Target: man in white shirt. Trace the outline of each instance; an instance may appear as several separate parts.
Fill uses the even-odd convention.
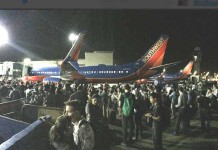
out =
[[[73,129],[74,141],[79,150],[93,150],[94,146],[95,146],[95,142],[94,133],[92,128],[88,122],[82,117],[82,106],[80,102],[76,100],[73,100],[65,102],[66,107],[65,110],[65,115],[70,116],[73,125]]]
[[[177,108],[178,108],[178,113],[176,122],[175,133],[174,131],[173,135],[178,135],[179,133],[179,131],[181,120],[183,124],[183,133],[186,134],[188,129],[188,124],[189,119],[187,113],[188,115],[188,105],[187,103],[188,97],[186,93],[186,91],[185,93],[182,87],[179,87],[179,91],[178,104],[174,106]]]

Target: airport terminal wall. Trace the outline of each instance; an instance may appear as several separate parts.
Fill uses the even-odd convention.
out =
[[[0,116],[0,124],[4,124],[0,126],[0,137],[7,140],[0,145],[0,150],[48,150],[51,148],[49,142],[48,137],[48,133],[50,126],[45,122],[41,120],[38,120],[30,124],[25,123],[11,119],[6,117]],[[45,119],[49,121],[51,118],[51,116],[46,116]],[[8,137],[12,136],[11,137],[11,138]]]

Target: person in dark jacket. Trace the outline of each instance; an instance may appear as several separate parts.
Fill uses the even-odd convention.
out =
[[[199,105],[200,110],[200,114],[201,126],[202,130],[209,131],[211,118],[210,102],[209,97],[208,99],[205,95],[205,93],[203,90],[197,98],[197,101]]]
[[[152,126],[152,136],[154,148],[154,150],[162,150],[162,121],[161,122],[162,118],[162,114],[161,116],[163,109],[161,104],[161,100],[159,98],[158,93],[154,93],[156,92],[152,93],[151,93],[150,97],[150,101],[153,106],[153,111],[152,113],[148,113],[144,115],[151,118],[152,118],[153,121]]]
[[[53,125],[50,129],[49,133],[49,137],[51,144],[55,149],[56,150],[70,150],[74,148],[75,148],[74,143],[73,134],[70,134],[68,130],[69,127],[71,123],[70,117],[63,115],[61,116],[59,116],[56,120],[55,125]]]
[[[138,89],[136,90],[135,91],[135,103],[134,116],[135,132],[135,141],[136,139],[137,141],[139,134],[141,138],[142,136],[142,117],[144,104],[142,98],[142,97]]]

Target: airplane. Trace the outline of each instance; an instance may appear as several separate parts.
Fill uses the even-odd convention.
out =
[[[62,79],[60,78],[61,68],[60,66],[48,66],[44,65],[46,66],[36,66],[33,68],[29,66],[27,76],[24,76],[20,79],[25,82],[28,81],[34,81],[32,82],[41,81],[50,82],[54,82],[56,83],[61,81]],[[74,43],[73,43],[72,47],[68,53],[66,57],[63,61],[64,63],[65,61],[66,63],[68,56],[69,58],[71,54],[71,58],[73,61],[77,61],[79,56],[80,50],[81,45],[85,34],[81,33],[78,35],[78,37]]]
[[[76,81],[90,83],[113,83],[133,81],[137,79],[147,78],[157,72],[149,69],[161,65],[164,57],[165,52],[169,37],[166,35],[161,35],[159,39],[155,42],[143,56],[135,62],[121,65],[115,65],[117,66],[112,65],[108,66],[104,65],[92,66],[80,66],[77,62],[79,55],[82,42],[84,35],[83,33],[80,33],[77,40],[75,42],[60,66],[50,67],[33,68],[29,73],[29,77],[26,77],[27,80],[35,77],[41,80],[43,79],[48,81],[54,79],[59,79]]]
[[[147,79],[143,79],[139,80],[136,81],[137,84],[142,84],[150,82],[154,82],[156,84],[161,83],[159,82],[164,83],[170,83],[175,81],[182,80],[186,79],[191,73],[193,65],[193,61],[191,61],[183,68],[185,69],[178,71],[180,72],[174,73],[166,73],[164,70],[162,73],[158,74],[156,74],[152,76]],[[153,68],[149,68],[152,69],[156,69],[155,67]]]

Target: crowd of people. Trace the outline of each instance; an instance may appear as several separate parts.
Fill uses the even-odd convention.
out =
[[[142,117],[146,117],[146,125],[152,127],[152,137],[154,148],[156,150],[160,150],[163,148],[162,143],[162,133],[166,123],[165,122],[175,118],[175,126],[173,135],[186,134],[190,131],[190,120],[199,112],[201,123],[201,127],[203,131],[210,132],[210,127],[211,115],[217,112],[217,102],[218,90],[217,85],[207,86],[206,87],[199,83],[191,83],[185,82],[181,84],[168,84],[163,86],[151,84],[145,84],[141,85],[133,84],[122,84],[110,85],[106,83],[104,84],[99,84],[97,87],[93,84],[79,84],[67,82],[55,83],[42,83],[38,82],[34,83],[27,82],[25,83],[18,81],[2,81],[0,85],[0,101],[5,102],[18,99],[23,98],[23,103],[49,107],[58,107],[66,109],[63,116],[58,117],[54,125],[51,127],[49,137],[54,149],[82,149],[82,150],[98,148],[106,144],[110,133],[109,130],[109,123],[114,123],[118,114],[122,118],[123,138],[122,145],[128,146],[137,141],[138,139],[143,137],[143,132]],[[180,128],[180,123],[184,124],[182,130]],[[169,110],[170,115],[166,115],[167,109]]]

